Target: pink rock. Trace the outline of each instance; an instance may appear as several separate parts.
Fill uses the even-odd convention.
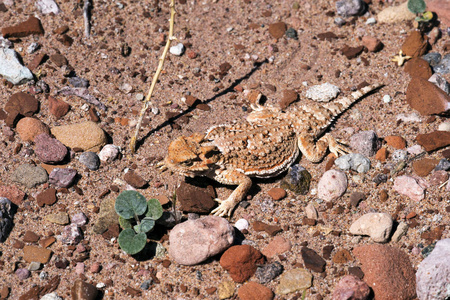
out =
[[[365,36],[362,38],[362,42],[365,47],[371,52],[376,52],[382,49],[383,45],[380,40],[375,37],[371,36]]]
[[[25,196],[25,193],[18,188],[17,186],[13,185],[2,185],[4,186],[0,186],[0,197],[4,197],[10,200],[10,201],[18,206],[20,206]]]
[[[90,266],[89,271],[93,273],[99,273],[101,268],[101,265],[100,264],[96,262],[97,263],[94,263]]]
[[[347,179],[345,173],[341,171],[333,169],[325,172],[319,181],[318,186],[318,197],[326,201],[332,201],[337,199],[342,196],[345,192],[347,187]]]
[[[448,180],[449,176],[447,172],[443,170],[438,170],[440,171],[436,171],[432,172],[431,177],[430,175],[429,182],[430,186],[436,186],[440,185],[446,181]]]
[[[290,241],[287,240],[280,236],[275,236],[272,241],[270,241],[268,245],[264,248],[262,252],[266,257],[271,258],[284,253],[291,250],[292,245],[291,245]]]
[[[80,262],[76,264],[75,271],[76,274],[82,274],[84,273],[85,265],[84,263],[80,263]]]
[[[170,244],[169,251],[169,255],[178,263],[184,265],[194,265],[202,262],[211,257],[224,251],[232,245],[234,240],[234,230],[227,220],[223,218],[215,216],[209,216],[199,219],[186,221],[175,226],[170,233],[169,240]]]
[[[394,190],[398,192],[400,194],[407,196],[413,200],[418,201],[424,199],[424,189],[417,181],[417,180],[412,177],[405,175],[397,177],[396,177],[394,181]]]
[[[368,285],[357,277],[353,275],[345,275],[339,282],[335,288],[333,293],[332,300],[348,300],[350,299],[355,300],[363,300],[368,299],[370,293],[370,289]]]
[[[49,134],[43,133],[35,137],[35,152],[37,156],[42,162],[47,163],[57,163],[63,161],[66,156],[68,152],[66,147],[62,143],[56,139],[52,138]]]
[[[375,299],[396,299],[403,300],[414,299],[416,291],[416,282],[414,269],[406,253],[394,247],[385,245],[375,244],[356,247],[352,252],[361,263],[361,268],[364,273],[364,281],[373,289],[374,293]]]

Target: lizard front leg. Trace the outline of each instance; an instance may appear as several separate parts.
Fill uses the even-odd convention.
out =
[[[349,152],[347,148],[339,144],[331,135],[327,133],[318,140],[316,142],[313,137],[309,135],[300,135],[298,138],[298,146],[303,155],[309,160],[313,162],[318,162],[323,159],[326,153],[327,148],[329,148],[331,153],[335,154],[337,157],[340,154],[345,154]]]
[[[232,185],[239,185],[230,195],[226,200],[215,199],[220,205],[211,212],[217,216],[226,216],[230,217],[232,212],[235,207],[245,196],[251,187],[252,183],[251,179],[243,173],[235,170],[228,170],[217,170],[213,179],[223,184]]]

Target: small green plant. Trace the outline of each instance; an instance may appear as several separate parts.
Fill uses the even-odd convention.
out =
[[[119,246],[127,253],[133,255],[138,253],[143,250],[147,242],[147,233],[153,229],[155,225],[155,221],[161,217],[163,213],[163,210],[161,205],[157,199],[151,199],[147,201],[143,195],[135,191],[129,190],[121,193],[117,198],[115,202],[115,209],[119,217],[119,223],[123,230],[120,232],[118,239]]]
[[[433,13],[429,11],[425,11],[426,9],[426,4],[424,0],[408,0],[408,2],[407,6],[410,11],[415,14],[418,15],[415,20],[420,23],[421,22],[428,22],[432,20],[433,18]]]

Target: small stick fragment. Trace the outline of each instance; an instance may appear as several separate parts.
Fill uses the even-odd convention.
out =
[[[154,74],[152,82],[148,93],[144,101],[136,127],[135,135],[131,139],[130,144],[130,148],[133,154],[134,152],[135,154],[137,137],[139,132],[144,115],[146,111],[149,106],[151,97],[161,72],[166,56],[169,51],[171,40],[175,39],[173,35],[174,27],[174,17],[176,13],[175,8],[175,0],[171,0],[169,7],[170,7],[170,22],[169,33],[165,47],[159,61],[158,67],[155,74]]]
[[[85,37],[89,38],[90,36],[91,25],[90,24],[90,18],[91,16],[90,11],[92,7],[90,0],[85,0],[84,3],[83,11],[84,21],[85,33]]]
[[[56,94],[61,94],[67,96],[75,95],[85,100],[89,103],[92,104],[105,111],[107,110],[106,106],[102,103],[96,98],[90,94],[87,88],[77,88],[65,87],[56,92],[58,93]]]

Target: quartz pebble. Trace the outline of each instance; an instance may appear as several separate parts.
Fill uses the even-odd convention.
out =
[[[447,299],[450,295],[449,283],[450,273],[450,260],[448,259],[450,256],[450,239],[444,239],[437,242],[433,250],[419,265],[416,275],[416,285],[417,283],[416,291],[419,299]]]
[[[389,214],[385,213],[367,213],[355,221],[351,226],[349,230],[351,234],[358,235],[367,235],[371,237],[375,242],[384,243],[388,241],[393,226],[393,222],[392,218]]]
[[[13,49],[4,48],[0,48],[0,75],[5,79],[9,81],[15,85],[20,85],[25,83],[33,79],[33,75],[29,69],[21,64],[21,60],[19,54]]]
[[[83,212],[79,212],[71,217],[71,221],[79,227],[80,227],[86,224],[88,220],[86,216]]]
[[[120,152],[120,148],[119,147],[112,144],[106,144],[99,153],[98,156],[99,157],[101,161],[107,162],[109,163],[115,160],[118,156]]]
[[[179,56],[180,56],[184,53],[185,49],[184,45],[181,43],[179,43],[175,45],[170,47],[169,52],[174,55]]]
[[[63,298],[59,296],[58,296],[56,292],[52,292],[52,293],[45,294],[44,296],[39,299],[41,300],[63,300]]]
[[[64,229],[63,228],[61,235],[57,236],[58,240],[59,240],[63,243],[69,245],[74,245],[79,243],[83,238],[83,234],[81,230],[77,225],[78,224],[72,224],[65,226]]]
[[[327,82],[327,83],[322,84],[313,86],[308,89],[305,94],[306,97],[315,101],[322,102],[327,102],[335,98],[339,94],[340,90],[338,87]]]
[[[297,291],[303,291],[311,287],[312,283],[312,274],[305,269],[301,268],[295,268],[297,269],[292,269],[285,272],[281,274],[280,278],[280,282],[276,289],[276,293],[282,295],[293,293]]]
[[[367,6],[364,1],[360,0],[341,0],[336,2],[336,6],[337,14],[342,16],[345,17],[354,16],[363,14],[366,9]]]
[[[223,218],[215,216],[208,216],[195,220],[189,220],[175,226],[170,233],[169,238],[170,243],[169,254],[177,263],[184,265],[193,265],[201,263],[210,257],[222,252],[233,244],[234,238],[234,230],[227,220]]]
[[[344,172],[336,170],[330,170],[325,172],[319,181],[318,186],[318,197],[323,200],[328,201],[332,201],[337,199],[342,196],[345,192],[347,188],[347,178]]]
[[[351,169],[358,172],[359,173],[366,173],[370,168],[370,160],[361,154],[357,153],[349,153],[351,154],[344,155],[340,157],[335,160],[335,165],[339,167],[342,170],[346,170]]]
[[[438,130],[441,131],[450,131],[450,122],[444,122],[440,124],[439,123]]]
[[[235,225],[234,225],[239,231],[248,230],[249,226],[249,222],[245,219],[238,219],[240,220],[236,221]]]
[[[399,176],[395,178],[394,183],[394,190],[398,192],[398,193],[406,196],[412,199],[412,200],[419,201],[423,199],[424,199],[424,188],[422,188],[421,184],[420,186],[417,180],[412,177],[405,175],[401,176]]]
[[[39,0],[35,2],[35,4],[36,8],[40,11],[39,12],[45,15],[52,13],[56,15],[60,13],[61,11],[58,5],[55,1],[51,0]]]

